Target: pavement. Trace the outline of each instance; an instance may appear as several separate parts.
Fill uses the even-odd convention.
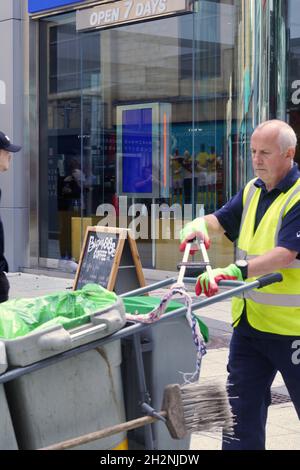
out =
[[[201,380],[208,378],[213,378],[225,383],[227,375],[226,367],[228,355],[228,348],[232,332],[230,310],[230,301],[226,300],[201,309],[197,312],[208,326],[210,331],[210,341],[208,345],[208,352],[203,359],[201,369]],[[300,450],[300,423],[280,374],[278,372],[272,386],[272,403],[269,409],[267,429],[267,441],[266,446],[268,450]],[[52,273],[42,274],[43,270],[35,273],[12,273],[8,275],[11,287],[10,298],[29,298],[52,293],[56,291],[72,288],[74,275],[56,272],[54,277]],[[221,433],[200,433],[192,435],[190,450],[221,450]],[[153,277],[150,270],[145,270],[145,275],[148,283],[153,283],[159,279],[158,271]]]
[[[271,388],[272,398],[272,403],[269,409],[266,434],[266,450],[300,450],[300,422],[283,381],[281,374],[277,373]],[[211,338],[206,356],[202,360],[200,380],[211,379],[217,380],[225,384],[227,377],[227,372],[226,368],[229,350],[228,347],[232,331],[230,309],[231,305],[230,301],[224,301],[204,308],[201,317],[209,327]],[[200,433],[192,436],[190,449],[199,450],[221,450],[221,433]]]

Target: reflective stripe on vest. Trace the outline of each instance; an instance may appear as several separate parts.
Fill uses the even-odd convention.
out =
[[[248,322],[255,328],[261,331],[286,335],[300,335],[300,260],[295,260],[286,268],[278,270],[283,276],[283,282],[271,285],[258,290],[248,291],[243,298],[233,298],[233,320],[236,325],[246,302]],[[255,178],[246,185],[243,196],[243,212],[237,252],[237,258],[250,260],[271,250],[277,246],[279,232],[284,218],[287,213],[300,199],[300,178],[287,193],[281,193],[270,206],[263,217],[254,234],[255,218],[261,190],[254,186]],[[250,278],[246,282],[252,282],[256,278]]]
[[[244,298],[250,299],[255,302],[260,303],[266,305],[271,305],[287,307],[300,307],[300,295],[298,294],[291,295],[269,294],[264,293],[257,290],[252,290],[254,291],[249,291],[245,293]]]

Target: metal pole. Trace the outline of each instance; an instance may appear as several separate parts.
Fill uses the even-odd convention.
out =
[[[162,287],[167,286],[175,282],[177,278],[173,277],[158,282],[145,287],[139,288],[132,291],[121,294],[119,297],[123,298],[130,297],[138,295],[142,295],[149,292]]]
[[[134,349],[137,371],[138,384],[140,395],[141,400],[140,405],[144,402],[150,405],[151,398],[146,385],[145,373],[144,364],[141,345],[141,338],[140,334],[135,334],[133,337],[133,341]],[[154,449],[153,433],[151,424],[144,426],[145,449],[152,450]]]
[[[245,285],[245,282],[243,281],[239,281],[223,280],[218,283],[218,286],[223,287],[235,287]],[[185,277],[184,279],[184,283],[196,284],[197,278],[193,277]]]

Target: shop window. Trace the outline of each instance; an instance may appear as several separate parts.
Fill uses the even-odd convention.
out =
[[[212,78],[220,76],[221,72],[221,57],[220,52],[221,48],[219,43],[202,42],[195,46],[195,48],[197,51],[197,65],[199,68],[199,73],[198,78],[203,79]],[[182,79],[189,78],[193,75],[193,53],[188,51],[192,49],[192,47],[188,48],[188,45],[182,44],[181,49],[182,53],[180,63],[180,75]]]
[[[290,125],[292,126],[296,133],[299,141],[300,137],[300,23],[299,2],[296,0],[289,0],[287,3],[287,23],[289,40],[287,44],[287,57],[288,67],[287,90],[287,112]],[[300,165],[300,150],[298,144],[296,155],[296,160]]]
[[[123,203],[118,192],[119,127],[117,118],[119,109],[128,106],[141,106],[151,103],[158,109],[162,105],[169,109],[169,119],[164,122],[164,139],[163,168],[169,171],[168,186],[164,187],[164,194],[153,193],[147,197],[128,197],[128,208],[140,204],[142,214],[148,211],[153,201],[168,206],[173,231],[176,217],[169,208],[176,203],[185,217],[186,205],[191,205],[194,212],[203,210],[208,214],[221,207],[242,184],[248,163],[246,156],[253,111],[257,108],[256,96],[253,92],[254,72],[251,41],[245,43],[244,38],[253,36],[244,18],[252,25],[256,24],[247,9],[247,16],[240,6],[246,9],[249,3],[232,0],[220,1],[195,1],[195,13],[85,33],[76,33],[75,14],[63,14],[40,21],[40,163],[40,258],[73,258],[78,259],[86,225],[96,224],[99,220],[99,207],[110,203],[118,212]],[[143,267],[173,270],[181,256],[178,250],[178,241],[173,232],[164,240],[158,230],[159,238],[154,240],[149,237],[143,241],[137,240]],[[232,262],[233,250],[231,246],[220,246],[212,256],[214,265]],[[144,152],[144,140],[134,141],[128,152],[134,159]],[[149,212],[149,232],[165,216]],[[153,125],[153,129],[160,129],[159,117]],[[131,215],[127,212],[126,223],[131,224]]]

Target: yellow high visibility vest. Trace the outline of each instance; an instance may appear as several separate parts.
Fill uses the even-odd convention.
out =
[[[234,326],[237,326],[246,301],[246,311],[249,324],[254,328],[260,331],[284,335],[300,335],[300,260],[295,259],[287,268],[275,271],[282,273],[283,281],[263,288],[249,291],[240,297],[233,297],[232,302],[232,313]],[[255,178],[246,185],[243,195],[243,211],[240,232],[238,242],[237,259],[245,259],[250,260],[271,250],[277,246],[278,234],[284,218],[287,213],[300,199],[300,179],[285,193],[280,194],[267,210],[254,233],[256,211],[261,193],[261,189],[254,186]],[[257,278],[248,278],[246,282],[251,282]]]

